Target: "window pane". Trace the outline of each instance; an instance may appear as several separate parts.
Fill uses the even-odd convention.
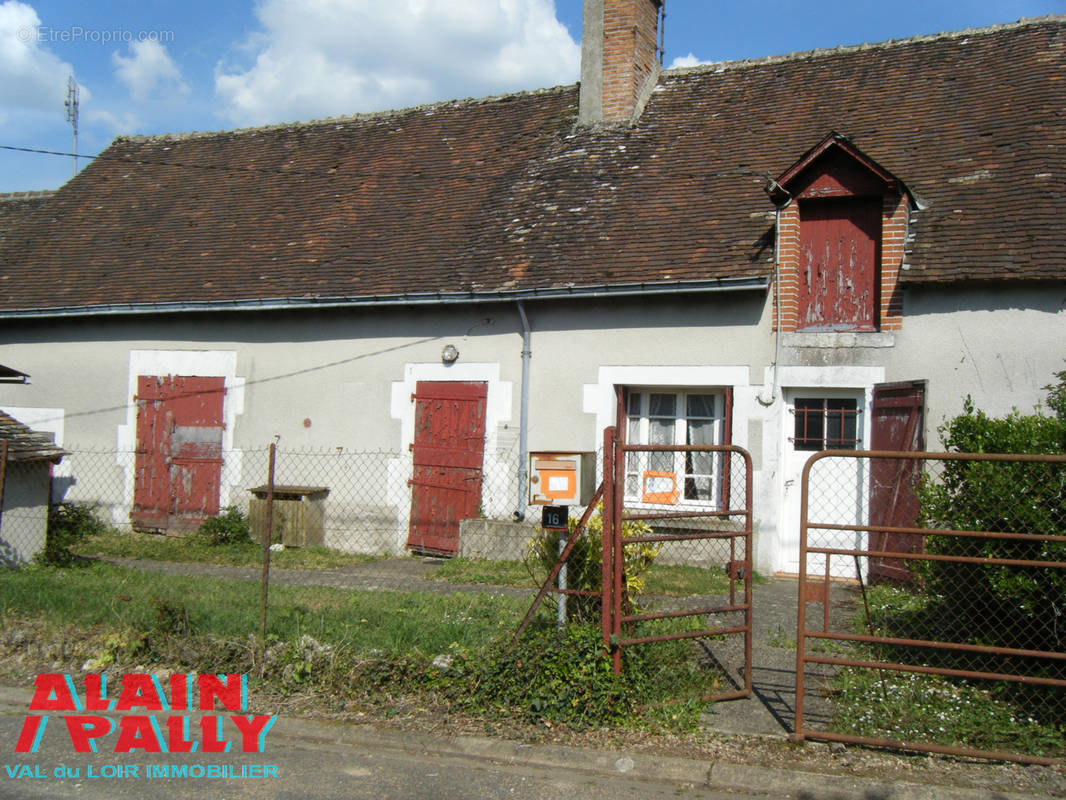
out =
[[[686,456],[686,473],[690,475],[696,474],[705,475],[712,475],[714,468],[716,453],[688,453]]]
[[[715,395],[695,395],[691,394],[687,396],[687,416],[692,417],[715,417]]]
[[[826,404],[826,449],[855,449],[857,444],[857,400],[827,399]]]
[[[824,431],[823,426],[824,401],[820,399],[797,399],[795,403],[794,438],[794,445],[796,450],[823,450]]]
[[[710,501],[713,499],[712,494],[712,480],[709,478],[686,478],[684,494],[685,499],[693,500]]]
[[[688,420],[687,425],[687,444],[703,446],[713,445],[717,444],[715,433],[716,429],[716,422],[712,420]]]
[[[648,444],[665,444],[670,445],[674,444],[675,421],[672,419],[651,419],[649,422],[649,440]]]
[[[639,417],[641,414],[641,406],[642,394],[639,392],[630,392],[628,395],[627,412],[632,417]]]
[[[653,393],[649,395],[649,417],[676,417],[676,395],[672,394],[659,394]]]

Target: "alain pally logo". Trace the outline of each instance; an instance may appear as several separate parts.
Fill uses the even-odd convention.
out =
[[[39,751],[46,732],[60,724],[60,742],[69,744],[75,753],[224,754],[234,752],[235,745],[243,753],[265,753],[266,737],[276,720],[276,716],[247,714],[247,674],[222,675],[181,673],[165,677],[144,673],[123,674],[117,693],[110,695],[106,675],[91,673],[79,678],[80,687],[70,674],[37,674],[34,693],[15,745],[15,754],[33,754]],[[145,767],[144,777],[198,777],[221,778],[248,777],[278,777],[276,764],[182,764],[150,764]],[[138,764],[98,766],[87,765],[87,777],[142,777]],[[4,765],[8,778],[45,778],[40,765]],[[55,778],[80,777],[78,769],[62,765],[51,772]],[[216,713],[216,705],[230,714]],[[54,712],[64,712],[57,720]]]

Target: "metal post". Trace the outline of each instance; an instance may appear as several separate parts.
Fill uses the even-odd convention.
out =
[[[793,738],[801,740],[805,737],[803,717],[805,694],[805,678],[804,673],[807,588],[808,484],[810,460],[802,470],[801,485],[799,547],[799,567],[796,652],[795,715]],[[824,601],[828,604],[828,595]]]
[[[4,439],[0,441],[0,519],[2,519],[3,511],[3,504],[4,490],[6,475],[6,468],[8,449],[8,440]],[[48,501],[51,502],[51,496]]]
[[[613,531],[612,510],[614,506],[614,496],[617,488],[614,482],[614,447],[617,430],[613,427],[607,427],[604,432],[603,465],[603,485],[601,553],[601,625],[602,641],[605,654],[610,653],[613,626],[612,615],[613,603],[612,590],[613,555],[612,551]]]
[[[619,642],[621,638],[624,588],[624,573],[622,520],[624,501],[625,463],[625,451],[617,436],[614,440],[613,475],[614,488],[612,518],[613,580],[612,638],[613,652],[613,670],[615,675],[621,675],[621,646]]]
[[[567,567],[564,561],[558,573],[558,587],[560,590],[558,604],[558,627],[561,628],[565,627],[567,619],[567,596],[564,591],[567,589]],[[559,532],[558,547],[558,554],[561,561],[567,543],[567,539],[560,530]]]
[[[272,443],[269,448],[269,457],[265,529],[263,543],[263,562],[261,592],[260,625],[260,641],[265,643],[269,572],[270,550],[273,528],[273,510],[275,475],[276,443]]]

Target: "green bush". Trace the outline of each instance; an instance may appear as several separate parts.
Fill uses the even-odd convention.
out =
[[[39,563],[50,566],[69,567],[78,562],[78,558],[70,549],[84,539],[104,533],[109,529],[96,515],[94,505],[85,503],[65,502],[50,506],[48,511],[45,546],[36,559]]]
[[[498,647],[474,656],[459,650],[446,668],[431,667],[428,676],[458,708],[492,716],[518,717],[528,723],[561,724],[577,730],[612,726],[641,727],[650,726],[675,731],[692,731],[697,726],[699,713],[707,706],[702,696],[717,686],[717,674],[698,664],[691,641],[667,642],[657,648],[639,647],[624,649],[622,675],[614,676],[611,658],[604,653],[599,627],[592,624],[573,624],[560,628],[544,622],[532,626],[515,646]]]
[[[222,546],[247,544],[252,542],[248,518],[240,509],[231,506],[224,509],[219,515],[206,519],[200,526],[197,532],[197,537],[208,544]]]
[[[956,636],[982,644],[1061,650],[1060,617],[1066,610],[1066,571],[1004,565],[990,566],[951,562],[923,562],[920,572],[927,592],[940,598],[948,605],[943,617]],[[1007,462],[944,461],[941,474],[924,482],[919,489],[921,523],[927,527],[959,530],[1066,536],[1066,464]],[[1016,411],[1002,418],[993,418],[974,408],[968,397],[962,414],[941,427],[941,437],[946,450],[969,453],[1060,454],[1066,452],[1066,420],[1039,414],[1023,415]],[[1066,561],[1066,543],[991,538],[934,536],[927,538],[927,553],[968,557],[1046,561]]]
[[[567,561],[567,589],[594,592],[593,596],[568,596],[567,609],[571,619],[580,622],[599,618],[600,595],[602,590],[602,543],[603,521],[600,506],[591,516],[583,532],[576,541]],[[529,541],[526,563],[531,575],[538,584],[542,583],[556,563],[560,549],[560,539],[565,543],[569,534],[575,530],[579,521],[571,517],[568,531],[542,530]],[[631,543],[623,547],[626,597],[630,599],[644,591],[644,574],[658,555],[659,547],[648,543]],[[651,529],[647,522],[631,520],[623,522],[623,534],[627,537],[650,535]]]

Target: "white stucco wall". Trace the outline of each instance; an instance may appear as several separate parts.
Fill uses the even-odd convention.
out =
[[[49,462],[45,461],[8,463],[3,488],[3,507],[0,516],[0,567],[29,561],[44,548],[49,498]]]
[[[371,310],[88,320],[5,326],[0,332],[0,363],[16,363],[34,376],[31,386],[0,386],[0,403],[62,412],[64,446],[105,452],[91,465],[100,482],[118,485],[115,518],[127,512],[129,467],[113,453],[131,448],[136,416],[131,402],[137,373],[175,369],[226,376],[226,442],[230,499],[240,501],[248,487],[265,482],[266,448],[276,437],[286,458],[279,461],[279,481],[338,487],[344,454],[365,453],[358,477],[375,502],[346,500],[335,490],[329,500],[332,518],[349,520],[327,535],[327,543],[342,547],[348,524],[373,524],[376,538],[372,549],[400,552],[405,537],[413,419],[410,395],[418,380],[477,380],[489,385],[485,472],[501,471],[484,485],[484,512],[507,518],[517,503],[517,486],[508,464],[517,461],[521,396],[521,324],[513,304]],[[782,337],[776,358],[768,295],[757,292],[670,298],[525,303],[532,332],[529,434],[530,450],[599,450],[604,426],[614,421],[614,385],[734,388],[733,442],[753,451],[758,567],[768,573],[786,566],[781,525],[788,468],[784,461],[791,422],[786,401],[790,391],[813,388],[858,391],[867,407],[874,383],[908,380],[928,381],[927,443],[936,445],[935,427],[960,409],[967,393],[989,413],[1031,409],[1066,357],[1066,284],[1035,287],[938,288],[907,291],[903,331],[869,336]],[[450,343],[461,352],[455,365],[443,365],[440,351]],[[82,479],[70,491],[86,490],[91,482]]]

